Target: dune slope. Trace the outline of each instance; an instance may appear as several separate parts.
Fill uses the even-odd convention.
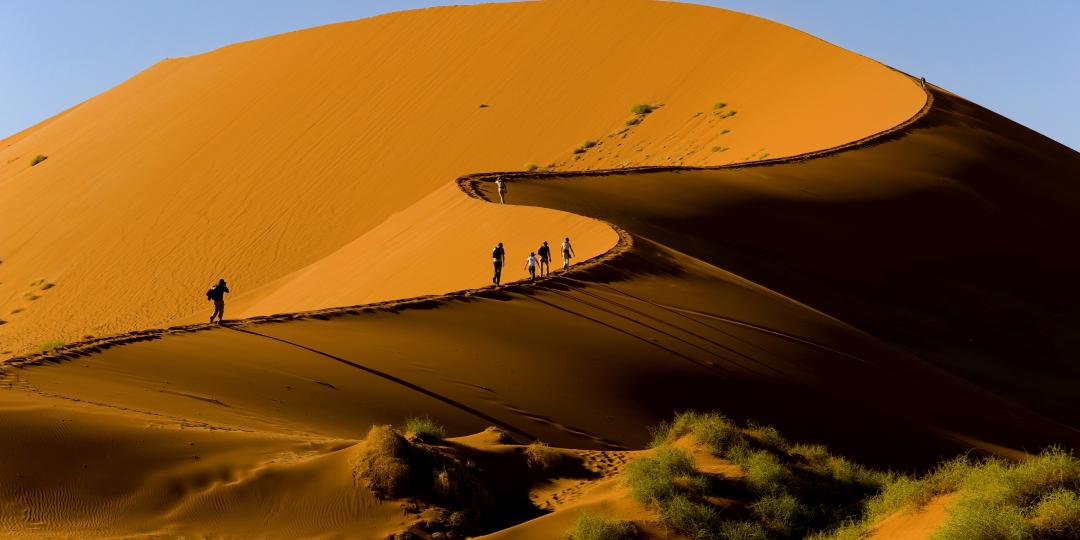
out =
[[[521,170],[526,162],[572,169],[655,164],[705,165],[791,154],[833,146],[881,131],[909,118],[924,103],[923,93],[899,73],[798,31],[754,17],[702,6],[632,0],[561,1],[432,8],[315,28],[233,45],[196,56],[164,60],[107,92],[0,143],[0,320],[0,354],[11,356],[50,340],[69,340],[204,318],[203,290],[218,277],[228,278],[236,295],[229,314],[264,314],[438,293],[486,284],[489,251],[496,241],[506,241],[517,259],[544,240],[572,234],[582,255],[602,253],[616,242],[609,229],[591,220],[544,209],[509,213],[456,196],[449,180],[476,171]],[[636,125],[626,126],[634,104],[660,105]],[[600,143],[582,154],[571,153],[588,138]],[[29,163],[38,153],[50,158],[33,168]],[[507,277],[520,277],[523,271],[514,263]]]
[[[441,420],[455,436],[495,425],[519,438],[584,449],[620,450],[645,444],[644,428],[680,408],[715,409],[775,425],[796,440],[821,441],[865,463],[902,468],[930,466],[942,456],[969,449],[1008,454],[1056,443],[1075,448],[1080,441],[1063,382],[1039,389],[1009,386],[1002,372],[1036,374],[1061,360],[1045,356],[1037,366],[985,352],[978,344],[948,333],[937,342],[984,361],[967,367],[946,362],[908,334],[933,331],[932,320],[945,317],[964,325],[1023,298],[1026,310],[1063,326],[1072,315],[1038,293],[1052,285],[1041,259],[1013,260],[1039,247],[1007,234],[1040,234],[1049,247],[1071,232],[1074,153],[946,92],[935,90],[930,112],[892,134],[828,156],[715,170],[649,170],[515,176],[510,183],[512,203],[553,208],[603,219],[618,226],[621,242],[609,254],[533,285],[522,283],[409,301],[249,319],[223,327],[200,325],[100,341],[7,363],[7,415],[15,415],[30,402],[127,418],[145,414],[160,420],[135,427],[126,440],[168,440],[177,430],[200,429],[233,443],[200,456],[215,463],[262,436],[272,440],[247,453],[288,460],[291,441],[314,441],[313,459],[332,460],[334,449],[349,448],[369,426],[423,413]],[[127,532],[129,523],[147,519],[161,529],[211,534],[252,526],[251,513],[237,511],[228,524],[172,509],[191,507],[195,496],[184,492],[146,510],[135,496],[105,512],[100,531]],[[103,489],[78,470],[39,493],[39,500],[60,507]],[[378,503],[358,503],[345,510],[347,519],[381,532],[403,524]],[[210,501],[221,493],[243,492],[249,478],[236,472],[263,463],[251,458],[226,465],[230,479],[197,496]],[[161,464],[134,471],[184,486],[194,481],[186,468]],[[493,176],[462,178],[464,192],[491,201]],[[957,272],[995,266],[1014,278],[1003,284],[989,271],[959,284],[942,266]],[[13,501],[39,484],[18,476],[0,487]],[[936,301],[907,306],[889,295],[895,290],[922,291]],[[64,431],[42,443],[58,453],[86,435]],[[75,521],[55,513],[51,521],[35,522],[46,531],[68,531]],[[838,230],[874,238],[852,248]],[[1012,336],[1034,342],[1041,336],[1014,326]],[[986,302],[960,305],[973,291],[982,292]],[[147,459],[167,460],[166,449],[149,449]],[[282,491],[251,489],[276,502]],[[1055,406],[1052,420],[1030,408]],[[31,434],[47,428],[44,421],[26,427]],[[1067,368],[1053,368],[1064,381],[1073,376]],[[1050,337],[1067,344],[1067,334]]]

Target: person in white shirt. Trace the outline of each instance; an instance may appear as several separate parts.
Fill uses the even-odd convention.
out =
[[[537,258],[536,257],[535,252],[532,252],[528,258],[526,264],[526,269],[530,275],[530,281],[534,281],[536,277]]]
[[[564,262],[563,267],[564,271],[569,268],[571,258],[575,255],[569,238],[567,236],[561,246],[562,257]]]
[[[505,204],[505,197],[507,190],[504,178],[500,177],[496,179],[496,183],[500,199],[500,203]]]

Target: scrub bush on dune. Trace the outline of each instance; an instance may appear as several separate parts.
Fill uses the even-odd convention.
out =
[[[422,417],[413,417],[406,420],[403,430],[406,433],[429,439],[442,439],[445,435],[445,429],[440,425],[427,416]]]
[[[559,464],[562,460],[562,455],[559,451],[540,441],[534,441],[524,449],[527,465],[531,468],[542,470],[550,470]]]
[[[627,540],[638,538],[637,530],[632,523],[626,521],[612,520],[584,512],[576,521],[568,536],[569,540]]]
[[[33,158],[31,162],[31,166],[35,166],[44,161],[48,159],[48,156],[44,155],[38,155]]]
[[[631,113],[638,115],[645,115],[650,113],[654,111],[656,107],[652,105],[648,104],[637,104],[631,107]]]

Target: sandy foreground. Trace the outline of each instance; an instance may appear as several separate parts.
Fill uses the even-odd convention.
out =
[[[451,449],[503,474],[513,498],[494,538],[560,538],[583,509],[648,523],[656,517],[629,500],[617,476],[648,441],[646,427],[685,409],[713,410],[774,425],[794,440],[820,442],[867,465],[918,470],[967,449],[1012,456],[1053,443],[1077,447],[1079,412],[1073,394],[1077,292],[1067,284],[1080,262],[1067,246],[1080,232],[1080,155],[968,101],[786,27],[722,10],[646,2],[546,2],[422,10],[302,31],[163,62],[118,87],[0,144],[0,306],[3,310],[0,342],[13,356],[48,338],[79,342],[48,354],[21,356],[0,365],[0,534],[113,538],[127,535],[385,538],[422,520],[401,501],[379,499],[353,474],[360,441],[371,426],[427,414],[448,428]],[[487,288],[490,245],[502,239],[511,249],[507,280],[521,280],[524,250],[572,235],[581,264],[538,283]],[[541,439],[580,460],[582,471],[536,478],[520,473],[521,444]],[[202,325],[202,289],[223,271],[237,293],[224,326]],[[938,500],[921,516],[890,519],[881,529],[925,537],[945,511]],[[509,175],[509,205],[498,205],[491,174],[454,178],[484,170],[520,170],[530,160],[557,172]],[[625,124],[634,103],[663,104],[632,127]],[[38,152],[51,157],[31,170],[24,162]],[[587,137],[598,143],[579,155],[571,151]],[[729,464],[713,463],[719,474],[739,474]]]

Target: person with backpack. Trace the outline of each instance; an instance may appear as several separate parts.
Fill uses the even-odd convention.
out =
[[[496,184],[501,204],[505,204],[505,197],[507,190],[505,182],[502,177],[498,177],[495,182]]]
[[[210,288],[206,293],[207,299],[214,302],[215,309],[210,319],[210,323],[214,322],[216,316],[220,325],[223,321],[224,305],[223,299],[225,294],[230,292],[224,279],[220,279],[218,283]]]
[[[530,275],[530,282],[534,281],[536,277],[537,260],[535,252],[531,252],[526,262],[526,269]]]
[[[569,237],[566,237],[564,241],[561,246],[562,256],[564,262],[563,267],[564,270],[567,270],[570,264],[571,257],[575,255],[572,248]]]
[[[544,241],[538,249],[537,254],[539,257],[539,268],[540,278],[544,277],[546,268],[547,275],[550,275],[550,249],[547,241]]]
[[[497,246],[493,250],[492,257],[494,268],[494,274],[492,281],[495,286],[499,286],[501,279],[501,272],[505,259],[505,250],[502,243],[500,241]]]

